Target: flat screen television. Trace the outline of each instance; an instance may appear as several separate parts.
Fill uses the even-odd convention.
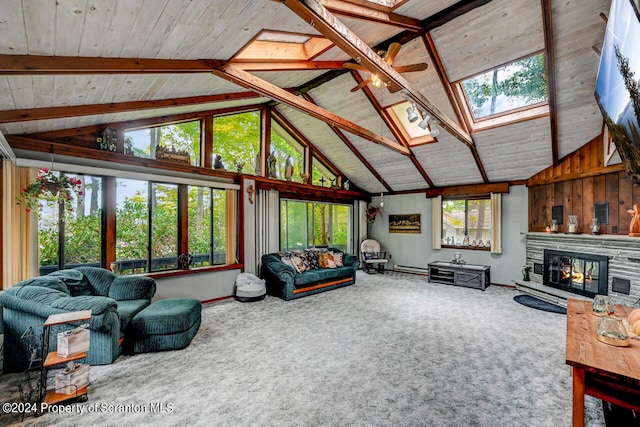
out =
[[[596,85],[595,96],[612,139],[619,153],[628,176],[635,185],[640,185],[640,23],[638,0],[612,0],[600,61]]]

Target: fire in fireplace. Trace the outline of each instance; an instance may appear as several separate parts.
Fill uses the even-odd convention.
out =
[[[608,276],[607,268],[609,259],[605,256],[572,252],[551,250],[544,249],[544,265],[543,284],[578,294],[592,297],[598,294],[606,295],[608,286],[607,284]]]

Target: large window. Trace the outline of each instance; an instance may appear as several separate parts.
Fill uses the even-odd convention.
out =
[[[260,110],[236,114],[231,114],[214,118],[213,137],[213,152],[214,158],[220,155],[220,159],[226,170],[232,171],[236,171],[241,164],[243,173],[255,174],[255,160],[257,155],[260,150],[260,134],[261,130],[260,121]]]
[[[58,205],[53,207],[44,205],[38,227],[39,258],[40,274],[44,275],[56,270],[81,266],[100,266],[102,259],[102,178],[94,176],[65,174],[71,178],[78,178],[82,183],[81,190],[84,196],[78,197],[72,192],[74,210],[72,215],[67,215],[64,221],[59,221],[60,213]]]
[[[312,247],[332,246],[345,251],[350,251],[352,238],[351,233],[351,206],[347,205],[313,202],[281,200],[281,250],[288,250],[301,249]]]
[[[483,248],[490,248],[492,212],[491,201],[489,198],[478,198],[476,199],[443,199],[442,204],[442,237],[443,245],[452,246]]]
[[[116,257],[118,272],[122,274],[130,274],[171,269],[177,268],[178,244],[178,189],[176,185],[125,179],[117,179],[116,231]]]
[[[222,264],[226,264],[226,254],[227,232],[226,228],[227,206],[227,191],[203,187],[189,186],[188,191],[189,202],[188,207],[188,233],[189,251],[193,257],[193,265],[197,267]]]
[[[125,133],[125,141],[131,141],[131,148],[125,147],[125,150],[131,150],[130,154],[140,157],[151,158],[155,159],[158,146],[161,146],[171,157],[172,153],[176,159],[178,154],[188,153],[190,158],[190,164],[196,166],[200,165],[201,136],[200,134],[201,124],[200,120],[186,122],[159,126],[135,130],[127,130]]]

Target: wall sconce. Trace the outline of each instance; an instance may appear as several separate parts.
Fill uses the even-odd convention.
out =
[[[419,117],[415,110],[415,104],[413,104],[413,105],[407,108],[408,120],[411,123],[415,122]]]

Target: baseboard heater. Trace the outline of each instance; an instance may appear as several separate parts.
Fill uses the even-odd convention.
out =
[[[393,270],[395,271],[402,272],[411,273],[415,274],[428,275],[428,268],[418,267],[414,267],[398,265],[394,265]]]

